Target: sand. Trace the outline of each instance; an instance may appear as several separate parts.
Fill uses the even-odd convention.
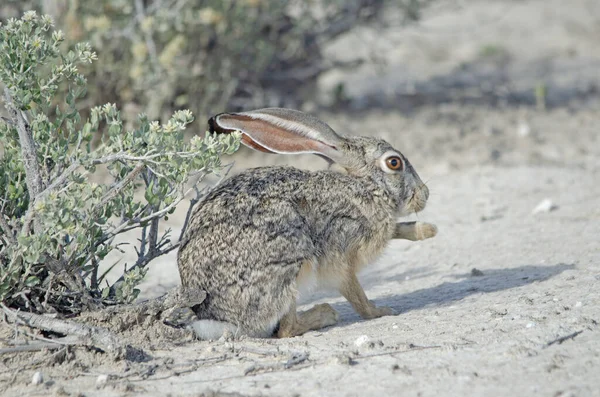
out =
[[[418,242],[392,241],[382,258],[361,272],[360,279],[370,299],[394,309],[398,314],[364,322],[336,291],[317,291],[301,298],[300,311],[327,301],[341,314],[340,324],[295,338],[201,342],[182,331],[165,340],[159,324],[156,338],[138,339],[148,356],[138,362],[113,361],[104,354],[79,348],[0,357],[0,391],[7,396],[83,395],[88,396],[170,395],[275,396],[363,396],[367,395],[456,396],[486,395],[600,396],[600,95],[592,88],[600,86],[600,8],[596,1],[549,1],[487,1],[439,2],[417,27],[389,28],[373,43],[374,32],[359,31],[365,51],[388,38],[396,47],[382,71],[366,68],[354,74],[327,75],[323,81],[323,96],[335,81],[350,84],[353,110],[319,114],[338,131],[350,134],[371,134],[385,137],[406,155],[432,191],[426,211],[410,218],[436,223],[440,232],[434,239]],[[143,297],[156,296],[179,284],[174,254],[154,263],[142,288]],[[259,156],[243,150],[235,154],[235,171],[262,164],[288,164],[314,169],[325,168],[325,162],[308,157]],[[547,87],[546,105],[536,102],[535,90],[541,80]],[[185,211],[183,207],[167,224],[177,233]],[[40,385],[30,384],[36,370],[44,376]],[[482,60],[482,53],[496,55],[500,48],[503,57]],[[344,53],[344,37],[331,56]],[[493,76],[464,81],[459,76],[480,76]],[[377,94],[386,91],[387,102],[381,104]],[[442,96],[454,80],[452,96]],[[135,340],[135,328],[123,336]],[[468,63],[467,74],[455,73]],[[410,80],[419,95],[406,88]],[[502,94],[507,85],[515,95]],[[404,105],[389,105],[395,97]]]

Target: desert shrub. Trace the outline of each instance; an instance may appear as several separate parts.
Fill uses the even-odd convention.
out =
[[[220,155],[234,152],[239,146],[239,136],[197,136],[187,142],[183,133],[193,120],[190,110],[177,111],[163,124],[141,114],[134,129],[124,128],[119,109],[112,103],[88,108],[80,106],[89,86],[79,68],[97,61],[98,57],[88,44],[65,45],[63,32],[54,29],[52,19],[29,10],[19,19],[9,19],[0,26],[0,83],[4,86],[2,99],[8,115],[0,120],[0,301],[6,305],[31,311],[74,313],[108,303],[133,301],[137,294],[136,285],[143,277],[147,264],[153,259],[177,247],[177,240],[167,231],[162,237],[158,232],[159,222],[171,213],[189,191],[197,190],[197,182],[190,185],[190,181],[221,169]],[[132,229],[140,229],[138,258],[114,285],[102,287],[103,276],[99,272],[99,262],[115,248],[114,239],[119,234]],[[90,178],[98,167],[104,167],[110,176],[107,183],[91,183]],[[90,145],[94,134],[103,137],[98,145]],[[142,188],[144,195],[135,195]],[[90,116],[82,117],[83,110]]]
[[[88,1],[78,0],[9,0],[0,9],[0,17],[31,9],[53,15],[72,42],[87,41],[103,55],[90,69],[89,97],[93,103],[117,102],[123,106],[126,120],[142,109],[153,119],[166,119],[173,109],[188,108],[201,118],[216,112],[271,106],[301,107],[306,101],[314,100],[316,79],[324,72],[332,68],[356,65],[329,62],[323,58],[323,49],[340,35],[360,24],[373,22],[380,25],[383,7],[394,8],[409,19],[418,18],[420,7],[430,0],[323,0],[319,1],[291,0],[111,0]]]

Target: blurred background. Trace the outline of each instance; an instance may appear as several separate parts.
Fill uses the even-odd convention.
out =
[[[211,114],[273,106],[293,107],[316,114],[342,134],[378,135],[388,140],[408,157],[432,192],[430,207],[445,199],[435,193],[443,187],[445,175],[490,166],[496,171],[519,166],[575,168],[597,173],[600,168],[600,1],[596,0],[291,0],[3,0],[0,4],[0,19],[16,17],[29,8],[52,15],[69,42],[90,41],[100,59],[83,72],[88,77],[89,93],[81,108],[112,102],[122,109],[123,119],[133,122],[141,111],[153,119],[166,119],[175,109],[190,108],[197,118],[189,133],[204,133],[206,120]],[[256,153],[244,148],[234,156],[236,170],[263,164],[286,164],[315,169],[325,169],[326,162],[311,156],[285,157]],[[149,280],[152,285],[177,283],[177,274],[172,272],[173,279]],[[181,218],[173,217],[169,221],[175,230],[181,226]],[[167,258],[171,268],[175,258]]]
[[[273,106],[293,107],[317,114],[343,134],[380,134],[399,146],[409,158],[418,157],[417,166],[444,169],[482,163],[549,162],[587,163],[592,142],[597,142],[598,130],[595,118],[600,92],[600,2],[594,0],[435,0],[97,0],[4,0],[0,6],[0,19],[16,17],[29,8],[52,15],[70,42],[89,41],[100,57],[85,73],[89,81],[89,93],[81,108],[112,102],[121,107],[124,120],[135,121],[137,114],[144,111],[153,119],[166,119],[175,109],[188,108],[196,115],[195,134],[205,131],[204,119],[215,113]],[[274,157],[263,160],[268,163],[280,163],[288,160]],[[255,158],[244,150],[239,158]]]

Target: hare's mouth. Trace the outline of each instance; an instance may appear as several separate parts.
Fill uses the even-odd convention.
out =
[[[421,211],[425,208],[427,200],[429,196],[429,190],[425,184],[421,184],[413,193],[406,206],[409,213],[416,213]]]

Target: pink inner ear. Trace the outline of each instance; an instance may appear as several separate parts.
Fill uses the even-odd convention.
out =
[[[290,154],[299,153],[316,153],[321,154],[333,160],[339,155],[335,147],[314,139],[309,138],[303,135],[301,131],[297,132],[277,125],[267,121],[253,118],[240,114],[232,115],[224,114],[219,117],[218,122],[223,128],[239,130],[244,134],[242,142],[253,149],[265,152]]]
[[[249,136],[244,134],[241,139],[242,144],[243,144],[248,147],[258,151],[273,154],[276,153],[262,146],[256,142],[252,140]]]

